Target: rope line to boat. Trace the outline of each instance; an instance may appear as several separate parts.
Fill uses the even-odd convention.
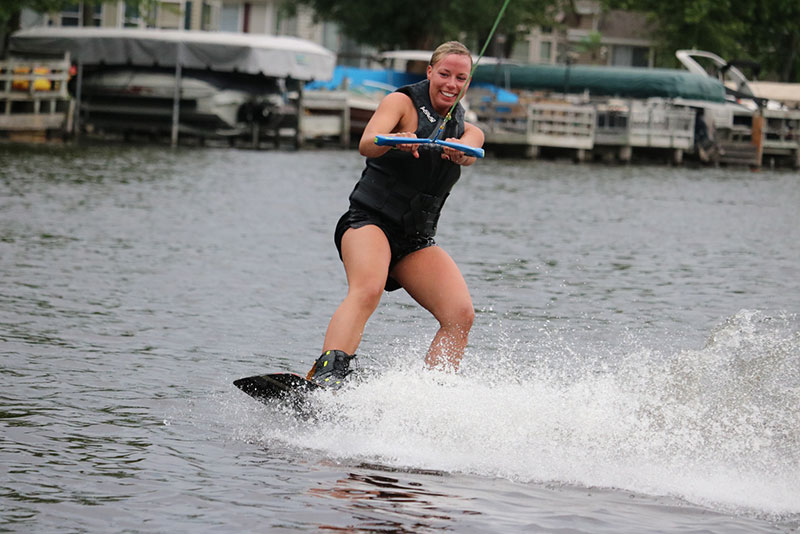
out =
[[[471,80],[475,71],[487,48],[499,24],[510,1],[511,0],[505,0],[496,18],[488,36],[484,43],[476,61],[473,64],[467,81],[462,87],[454,103],[446,115],[444,120],[440,126],[435,138],[433,139],[438,139],[439,136],[443,131],[448,121],[451,120],[453,111],[458,104]]]

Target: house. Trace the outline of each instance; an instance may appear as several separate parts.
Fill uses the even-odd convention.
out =
[[[515,45],[511,55],[514,60],[523,63],[561,64],[565,63],[627,67],[652,67],[654,62],[654,45],[652,28],[643,14],[619,10],[604,10],[598,0],[576,0],[573,12],[563,12],[556,15],[558,26],[537,26]]]
[[[368,67],[368,60],[364,58],[374,51],[358,45],[341,35],[335,23],[315,22],[311,9],[301,8],[295,17],[287,17],[280,8],[281,0],[161,0],[139,7],[123,0],[92,4],[77,2],[73,7],[57,13],[41,14],[26,10],[22,18],[22,27],[41,26],[84,26],[158,28],[167,29],[220,31],[300,37],[317,43],[337,53],[339,64],[357,67]],[[512,59],[524,63],[561,64],[565,63],[619,66],[653,67],[654,47],[651,28],[642,14],[617,10],[605,11],[598,0],[575,0],[573,11],[556,14],[557,25],[535,27],[515,44],[511,53]],[[84,5],[90,6],[91,12],[84,11]]]

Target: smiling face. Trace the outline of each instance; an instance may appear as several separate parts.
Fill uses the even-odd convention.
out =
[[[462,89],[466,91],[472,63],[470,56],[461,54],[452,53],[444,56],[435,63],[427,67],[427,77],[430,82],[430,96],[434,109],[441,115],[445,115],[453,105]]]

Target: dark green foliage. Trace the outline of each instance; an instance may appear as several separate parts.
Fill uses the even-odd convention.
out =
[[[300,6],[312,7],[319,19],[337,23],[344,34],[360,43],[374,46],[380,50],[397,49],[429,49],[444,41],[461,38],[477,54],[484,43],[505,0],[432,0],[428,2],[376,2],[372,0],[284,0],[284,7],[292,13]],[[506,44],[510,45],[522,25],[529,25],[549,21],[548,10],[558,2],[551,0],[511,0],[497,30],[496,36],[503,36]],[[486,54],[496,53],[493,46]]]
[[[674,0],[667,2],[660,0],[604,0],[607,7],[644,11],[658,27],[658,36],[664,62],[672,61],[674,50],[684,48],[697,48],[715,53],[729,60],[736,59],[753,60],[761,64],[760,78],[789,82],[800,82],[800,2],[796,0],[766,0],[760,3],[749,0]]]

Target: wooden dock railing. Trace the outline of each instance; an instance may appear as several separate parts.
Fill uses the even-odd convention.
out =
[[[70,75],[70,60],[68,52],[63,59],[57,60],[13,58],[0,62],[0,132],[12,139],[20,139],[27,140],[45,136],[53,130],[61,134],[71,131],[74,107],[67,88]]]

